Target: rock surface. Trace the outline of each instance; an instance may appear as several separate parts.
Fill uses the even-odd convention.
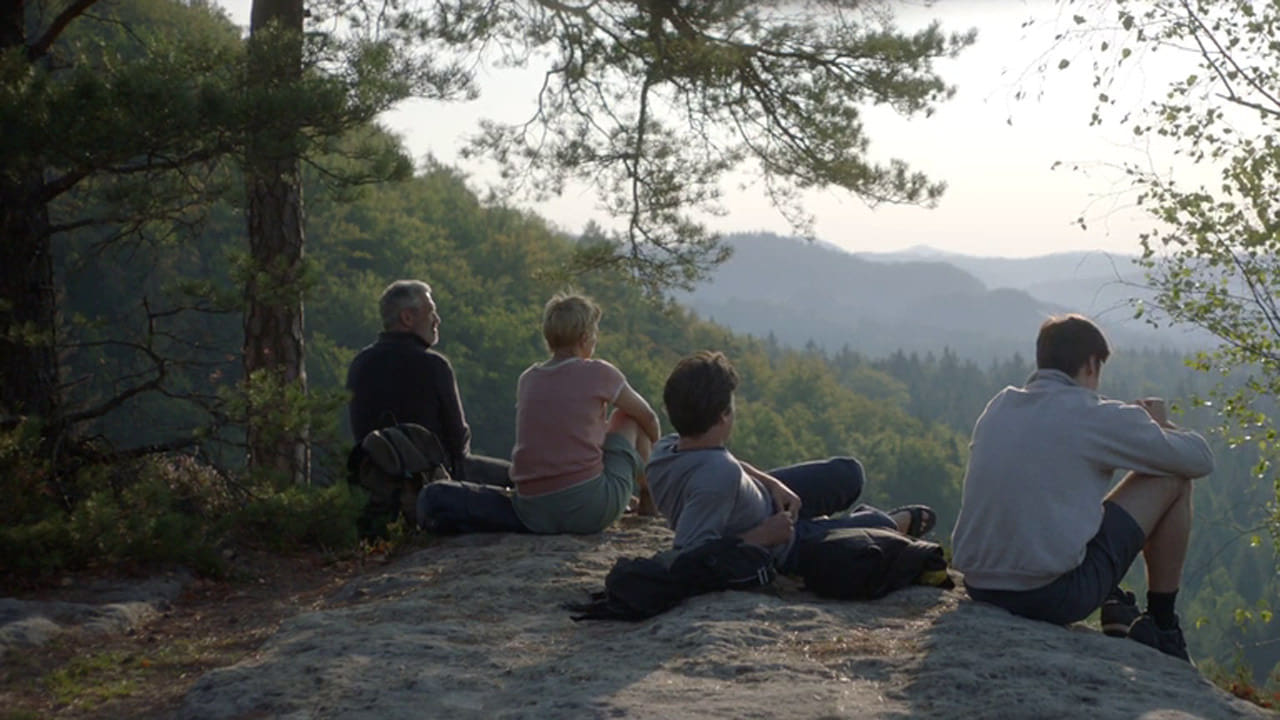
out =
[[[76,590],[77,601],[52,601],[26,600],[10,597],[0,598],[0,658],[12,650],[42,645],[64,632],[72,630],[90,633],[118,633],[131,631],[171,605],[191,578],[187,573],[175,573],[168,576],[138,581],[94,582]]]
[[[626,517],[620,527],[594,537],[481,535],[448,539],[390,565],[380,574],[362,576],[331,597],[323,609],[291,618],[251,659],[204,675],[186,696],[178,716],[191,720],[246,718],[899,718],[1077,718],[1210,719],[1278,717],[1220,691],[1188,665],[1133,642],[1113,639],[1080,625],[1066,629],[1018,618],[950,591],[915,586],[870,603],[819,600],[786,581],[773,592],[730,592],[699,596],[645,623],[573,622],[561,603],[585,601],[620,555],[647,555],[667,546],[671,534],[656,520]]]

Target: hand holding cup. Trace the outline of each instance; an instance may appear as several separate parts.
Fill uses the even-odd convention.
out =
[[[1147,397],[1137,401],[1156,422],[1162,426],[1168,426],[1168,413],[1166,404],[1163,398],[1156,397]]]

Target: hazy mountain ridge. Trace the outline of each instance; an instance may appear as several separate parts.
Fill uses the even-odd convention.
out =
[[[923,352],[950,348],[962,356],[981,360],[1031,352],[1035,331],[1044,318],[1060,312],[1079,311],[1097,319],[1118,347],[1188,347],[1204,343],[1181,331],[1155,331],[1142,321],[1134,319],[1130,299],[1150,297],[1134,257],[1096,252],[1068,252],[1029,258],[989,258],[951,254],[925,247],[892,253],[849,253],[823,243],[754,232],[728,236],[725,241],[734,248],[734,257],[715,270],[710,280],[680,299],[699,313],[740,331],[763,337],[771,334],[782,344],[801,346],[811,341],[832,351],[847,346],[875,358],[900,349]]]
[[[926,246],[915,246],[901,251],[848,253],[859,258],[875,262],[889,263],[912,262],[924,260],[948,263],[974,276],[991,288],[1006,287],[1025,289],[1036,284],[1063,279],[1064,272],[1071,279],[1105,278],[1141,280],[1143,272],[1137,256],[1114,253],[1098,250],[1058,252],[1035,256],[1014,258],[994,256],[981,256],[953,253]]]
[[[883,253],[852,253],[857,257],[876,262],[892,263],[909,262],[925,259],[948,263],[974,276],[991,289],[1010,288],[1022,290],[1038,299],[1112,322],[1129,323],[1133,314],[1130,298],[1150,299],[1152,294],[1145,284],[1145,270],[1139,265],[1137,256],[1097,251],[1071,251],[1024,258],[976,256],[949,253],[925,246],[916,246],[902,251]]]

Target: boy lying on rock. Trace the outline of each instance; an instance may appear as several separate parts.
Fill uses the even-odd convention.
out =
[[[940,549],[934,544],[908,541],[928,533],[936,523],[936,513],[925,505],[909,505],[886,512],[864,504],[841,516],[859,498],[866,479],[861,464],[853,457],[837,457],[797,464],[765,472],[736,457],[725,447],[735,423],[734,393],[740,378],[728,358],[720,352],[702,351],[680,360],[665,383],[663,399],[676,433],[662,438],[655,446],[646,470],[653,499],[675,533],[674,550],[684,551],[721,538],[736,538],[769,551],[778,572],[802,575],[810,588],[818,592],[830,575],[848,575],[851,568],[839,565],[840,556],[829,541],[849,537],[848,529],[890,531],[906,550],[889,568],[874,570],[873,586],[884,591],[863,593],[871,597],[914,581],[927,564],[942,570]],[[861,539],[880,537],[873,542],[884,542],[885,535],[861,533]]]
[[[657,507],[675,533],[672,549],[647,558],[621,558],[607,576],[604,592],[594,593],[589,604],[565,604],[580,619],[642,620],[669,609],[688,596],[720,590],[748,590],[770,584],[778,572],[801,577],[807,589],[821,596],[842,599],[871,599],[916,582],[951,587],[940,545],[917,539],[935,527],[937,516],[927,505],[908,505],[887,513],[864,504],[841,516],[860,495],[866,478],[858,460],[846,456],[804,463],[764,472],[737,458],[725,446],[734,425],[734,394],[739,376],[723,353],[703,351],[681,360],[666,381],[663,399],[677,433],[658,440],[646,468],[648,483]]]

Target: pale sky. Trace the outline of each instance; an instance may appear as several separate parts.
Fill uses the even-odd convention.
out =
[[[848,193],[829,190],[806,195],[806,208],[816,216],[815,236],[853,251],[891,251],[922,244],[955,253],[1016,257],[1089,249],[1138,254],[1138,233],[1151,225],[1145,214],[1131,207],[1132,196],[1115,166],[1122,159],[1141,161],[1149,154],[1137,146],[1129,129],[1113,123],[1088,127],[1097,90],[1090,87],[1091,74],[1081,48],[1053,47],[1052,37],[1079,8],[1066,8],[1049,0],[941,0],[929,8],[918,2],[894,2],[905,27],[924,18],[938,18],[947,32],[978,28],[978,41],[957,59],[938,66],[943,79],[957,86],[957,95],[930,118],[907,121],[881,112],[867,119],[873,161],[900,158],[949,186],[937,209],[885,205],[873,210]],[[456,151],[482,118],[516,121],[528,118],[535,86],[527,72],[505,71],[482,75],[480,100],[464,103],[410,101],[383,117],[383,123],[401,136],[415,159],[430,154],[467,172],[478,192],[492,171],[478,162],[460,160]],[[738,189],[742,178],[725,182],[726,216],[706,218],[709,226],[722,232],[766,230],[788,235],[789,226],[758,191]],[[522,204],[565,230],[577,233],[590,218],[608,226],[590,191],[579,188],[552,202]],[[1147,67],[1119,94],[1134,108],[1163,85],[1146,78]],[[247,25],[250,0],[219,0],[237,23]],[[1066,72],[1055,69],[1063,57],[1075,60]],[[1088,221],[1088,231],[1072,224],[1082,213]],[[1047,60],[1050,70],[1040,75],[1035,66]],[[1030,99],[1014,99],[1020,88]]]

